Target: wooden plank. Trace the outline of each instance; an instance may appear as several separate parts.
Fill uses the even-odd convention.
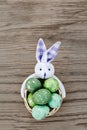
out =
[[[0,129],[3,130],[45,130],[75,130],[73,129],[86,130],[87,128],[87,1],[85,0],[46,0],[42,1],[38,0],[32,1],[34,0],[1,0],[0,3]],[[20,91],[21,85],[25,78],[29,75],[34,73],[34,67],[36,63],[35,54],[37,42],[41,36],[44,40],[48,49],[53,44],[58,40],[61,40],[62,44],[58,55],[53,63],[55,67],[56,71],[56,75],[62,80],[65,86],[67,92],[67,96],[60,110],[53,116],[41,121],[35,121],[25,107],[22,99],[20,95]]]

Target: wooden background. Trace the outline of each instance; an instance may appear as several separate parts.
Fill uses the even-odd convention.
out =
[[[76,130],[87,130],[87,0],[27,0],[0,0],[0,130]],[[22,99],[20,95],[21,84],[28,75],[34,73],[34,67],[36,63],[35,55],[35,51],[37,42],[40,37],[42,37],[46,44],[48,48],[59,39],[62,43],[60,50],[60,52],[53,63],[56,69],[56,74],[63,82],[65,86],[67,92],[67,96],[65,100],[61,109],[55,115],[44,120],[39,122],[35,121],[25,107]]]

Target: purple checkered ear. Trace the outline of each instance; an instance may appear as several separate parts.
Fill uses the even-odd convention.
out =
[[[36,54],[36,58],[38,62],[41,62],[43,55],[43,54],[46,50],[46,47],[44,42],[43,39],[40,38],[37,45]]]
[[[47,50],[47,62],[49,62],[53,61],[57,54],[61,43],[59,40],[58,42],[57,42]]]

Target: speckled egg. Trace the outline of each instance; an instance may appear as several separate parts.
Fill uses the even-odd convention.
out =
[[[32,99],[33,94],[31,92],[28,96],[28,99],[27,100],[30,107],[34,107],[35,105],[35,104]]]
[[[51,92],[49,90],[45,89],[40,89],[34,93],[32,98],[35,103],[35,104],[42,105],[47,104],[51,98]]]
[[[31,79],[28,79],[26,83],[26,87],[29,92],[35,92],[36,90],[41,88],[42,87],[41,83],[38,79],[34,78],[29,78]]]
[[[62,97],[56,93],[53,93],[51,97],[51,99],[48,104],[51,108],[56,108],[61,106],[62,102]]]
[[[45,88],[50,90],[52,92],[56,92],[59,88],[59,84],[57,80],[53,78],[48,78],[50,79],[45,80],[44,85]]]
[[[32,116],[37,120],[41,120],[45,118],[49,113],[50,110],[48,106],[44,105],[43,106],[37,105],[33,107],[32,112]]]

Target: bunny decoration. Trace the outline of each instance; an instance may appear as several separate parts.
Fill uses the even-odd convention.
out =
[[[31,112],[33,117],[37,120],[39,120],[43,119],[48,116],[52,115],[60,108],[60,104],[58,107],[58,105],[61,101],[61,104],[63,100],[66,96],[66,92],[63,84],[59,79],[59,78],[54,75],[55,70],[53,64],[51,63],[55,58],[59,50],[61,43],[60,41],[57,42],[47,50],[44,42],[43,39],[40,38],[37,45],[36,52],[36,56],[37,64],[35,66],[35,73],[27,77],[23,83],[21,87],[21,96],[24,100],[26,106],[29,111],[30,112]],[[57,101],[57,106],[55,106],[55,105]],[[40,116],[41,114],[41,118]],[[53,101],[54,99],[54,102]],[[54,107],[53,105],[54,104]]]

